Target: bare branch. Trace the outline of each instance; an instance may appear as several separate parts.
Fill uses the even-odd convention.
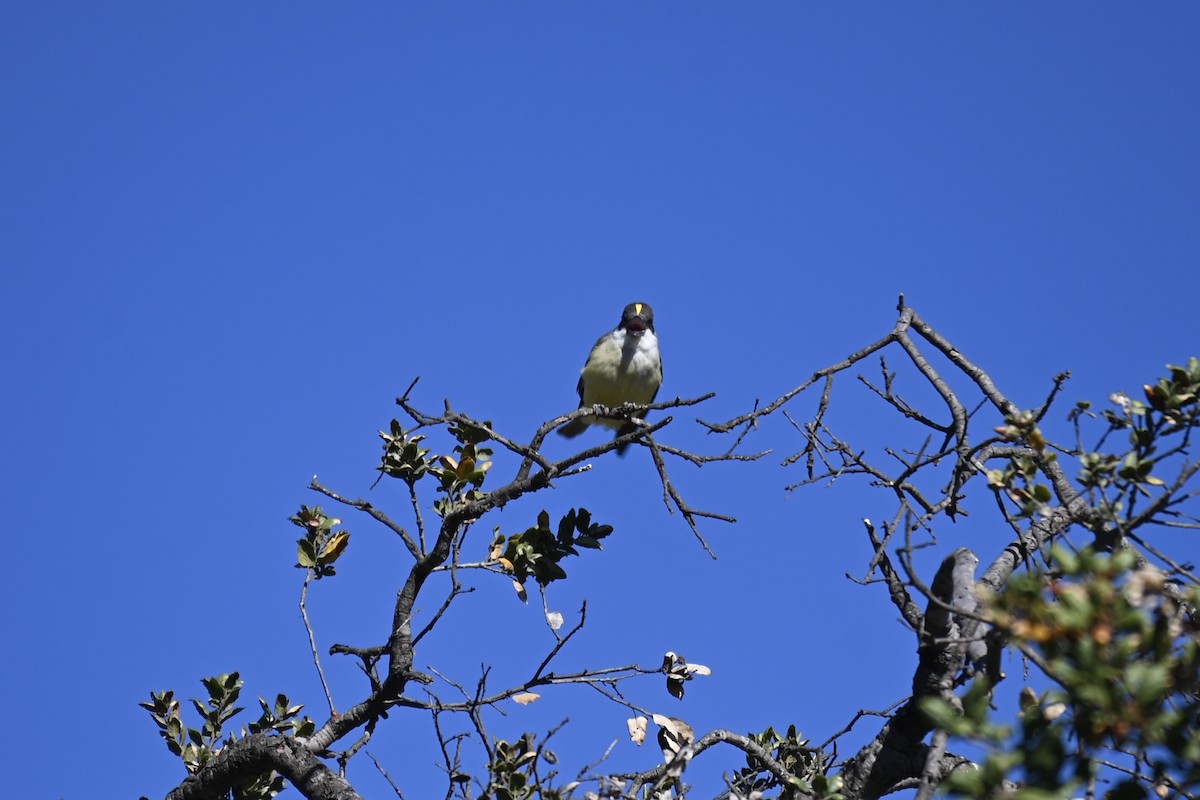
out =
[[[362,499],[352,500],[341,496],[320,484],[315,476],[310,484],[310,488],[338,502],[364,512],[386,526],[400,537],[411,554],[417,559],[421,559],[421,551],[406,530],[401,526],[395,523],[385,514],[377,509],[369,502]]]
[[[886,552],[886,543],[891,534],[888,530],[884,540],[878,538],[873,525],[868,518],[863,521],[876,555],[871,564],[878,563],[888,587],[892,601],[910,627],[915,631],[920,629],[922,624],[922,616],[916,604],[909,595],[900,577],[891,564]]]
[[[368,752],[367,755],[373,763],[379,773],[382,775],[394,792],[399,800],[405,800],[402,791],[389,774],[382,766],[372,753]]]
[[[307,595],[314,573],[312,569],[308,569],[300,593],[299,607],[308,638],[315,668],[318,674],[320,682],[327,700],[330,714],[332,716],[338,714],[321,664],[314,631],[311,621],[307,612]]]
[[[539,665],[533,674],[533,679],[535,680],[541,677],[544,670],[573,637],[584,627],[586,620],[587,603],[585,599],[582,604],[579,614],[579,622],[565,636],[559,637],[555,631],[556,641],[555,646]]]
[[[706,552],[715,560],[716,556],[701,534],[696,523],[696,517],[712,518],[731,523],[737,522],[733,517],[712,512],[705,512],[688,506],[670,481],[662,452],[656,442],[652,438],[648,437],[654,463],[659,475],[664,494],[663,498],[668,510],[673,512],[672,504],[677,508]]]
[[[730,744],[756,759],[779,783],[785,790],[784,796],[791,798],[802,798],[810,796],[796,791],[790,780],[791,774],[770,755],[766,750],[746,736],[731,731],[718,729],[710,732],[680,750],[671,761],[641,773],[630,773],[612,776],[633,781],[625,794],[630,797],[637,797],[641,795],[641,787],[648,785],[654,786],[675,771],[679,771],[697,755],[718,743]]]

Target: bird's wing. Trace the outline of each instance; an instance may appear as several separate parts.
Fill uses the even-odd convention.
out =
[[[590,363],[595,351],[608,339],[614,334],[611,331],[599,337],[589,352],[589,356],[585,361],[584,369]],[[580,399],[580,408],[584,405],[585,382],[581,371],[581,375],[577,385],[577,393]]]

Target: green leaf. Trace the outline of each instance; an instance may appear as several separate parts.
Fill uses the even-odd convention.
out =
[[[557,531],[557,537],[560,542],[565,543],[570,543],[574,529],[576,525],[576,517],[575,510],[571,508],[560,520]]]
[[[580,508],[577,513],[576,526],[577,531],[581,533],[585,532],[590,527],[591,521],[591,513],[585,508]]]
[[[1075,554],[1063,547],[1056,545],[1051,548],[1049,557],[1050,562],[1056,565],[1067,575],[1075,575],[1079,573],[1080,564],[1079,560]]]
[[[1169,665],[1165,663],[1140,661],[1131,664],[1126,672],[1126,683],[1135,700],[1144,707],[1148,708],[1155,707],[1165,699],[1169,680]]]
[[[317,556],[313,542],[306,538],[298,540],[298,551],[297,558],[298,566],[305,568],[314,568],[317,564]]]
[[[924,697],[919,700],[919,707],[934,727],[946,730],[952,730],[960,726],[961,718],[956,710],[946,701],[939,697]]]

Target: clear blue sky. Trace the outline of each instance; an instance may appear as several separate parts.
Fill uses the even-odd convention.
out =
[[[9,720],[0,733],[13,796],[57,798],[160,796],[183,776],[137,703],[153,688],[198,695],[200,676],[241,669],[248,701],[283,690],[321,717],[322,702],[298,616],[293,514],[313,473],[347,495],[366,494],[394,398],[419,374],[418,400],[435,411],[444,397],[519,437],[575,404],[574,383],[587,349],[633,299],[654,304],[667,369],[663,397],[719,392],[700,416],[721,420],[777,394],[891,328],[899,291],[1025,406],[1037,405],[1056,371],[1074,370],[1068,398],[1132,389],[1197,350],[1196,304],[1200,276],[1200,6],[1194,3],[310,3],[10,3],[0,15],[0,228],[6,364],[2,455],[8,575],[0,584],[7,654],[0,663]],[[906,694],[915,650],[882,590],[851,585],[869,557],[858,519],[888,514],[888,500],[847,484],[785,496],[778,457],[753,468],[674,469],[682,491],[698,504],[740,517],[739,525],[704,527],[720,558],[710,562],[678,518],[667,516],[645,452],[601,461],[592,475],[484,521],[473,542],[482,555],[492,524],[520,530],[542,509],[584,504],[617,528],[607,550],[580,563],[550,601],[569,616],[587,596],[590,622],[562,668],[657,662],[668,648],[715,668],[680,704],[647,682],[635,699],[706,729],[795,724],[819,742],[861,708],[882,708]],[[497,687],[550,647],[537,606],[521,607],[501,581],[481,580],[417,660],[469,683],[491,662]],[[335,580],[318,586],[310,600],[321,644],[382,642],[407,560],[392,536],[346,515],[354,540]],[[566,773],[619,739],[613,763],[650,766],[657,757],[624,741],[624,714],[568,690],[495,721],[491,732],[511,738],[573,718],[560,737]],[[440,790],[425,717],[397,714],[370,747],[412,799]],[[987,563],[1005,542],[982,500],[974,523],[947,530],[938,547],[972,546]],[[880,411],[845,380],[847,416],[886,434]],[[340,705],[352,704],[363,688],[350,664],[326,660]],[[664,441],[715,449],[680,412]],[[786,453],[799,445],[780,420],[751,443]],[[375,797],[388,792],[361,755],[350,777]],[[391,485],[371,496],[402,518],[406,503]],[[739,764],[732,752],[709,760],[715,769]]]

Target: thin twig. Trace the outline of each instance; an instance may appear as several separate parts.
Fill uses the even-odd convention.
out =
[[[395,523],[385,514],[377,509],[370,503],[362,499],[353,499],[345,498],[320,484],[314,476],[310,484],[310,488],[338,502],[364,512],[383,524],[399,536],[415,559],[421,559],[423,548],[418,548],[417,544],[403,527]]]
[[[337,711],[321,664],[314,630],[307,612],[307,592],[314,575],[314,571],[308,568],[300,593],[299,607],[307,633],[314,664],[327,700],[331,716],[337,716]]]
[[[400,800],[405,800],[401,790],[385,769],[381,765],[372,753],[367,750],[367,755],[373,763],[377,770],[385,779]]]

